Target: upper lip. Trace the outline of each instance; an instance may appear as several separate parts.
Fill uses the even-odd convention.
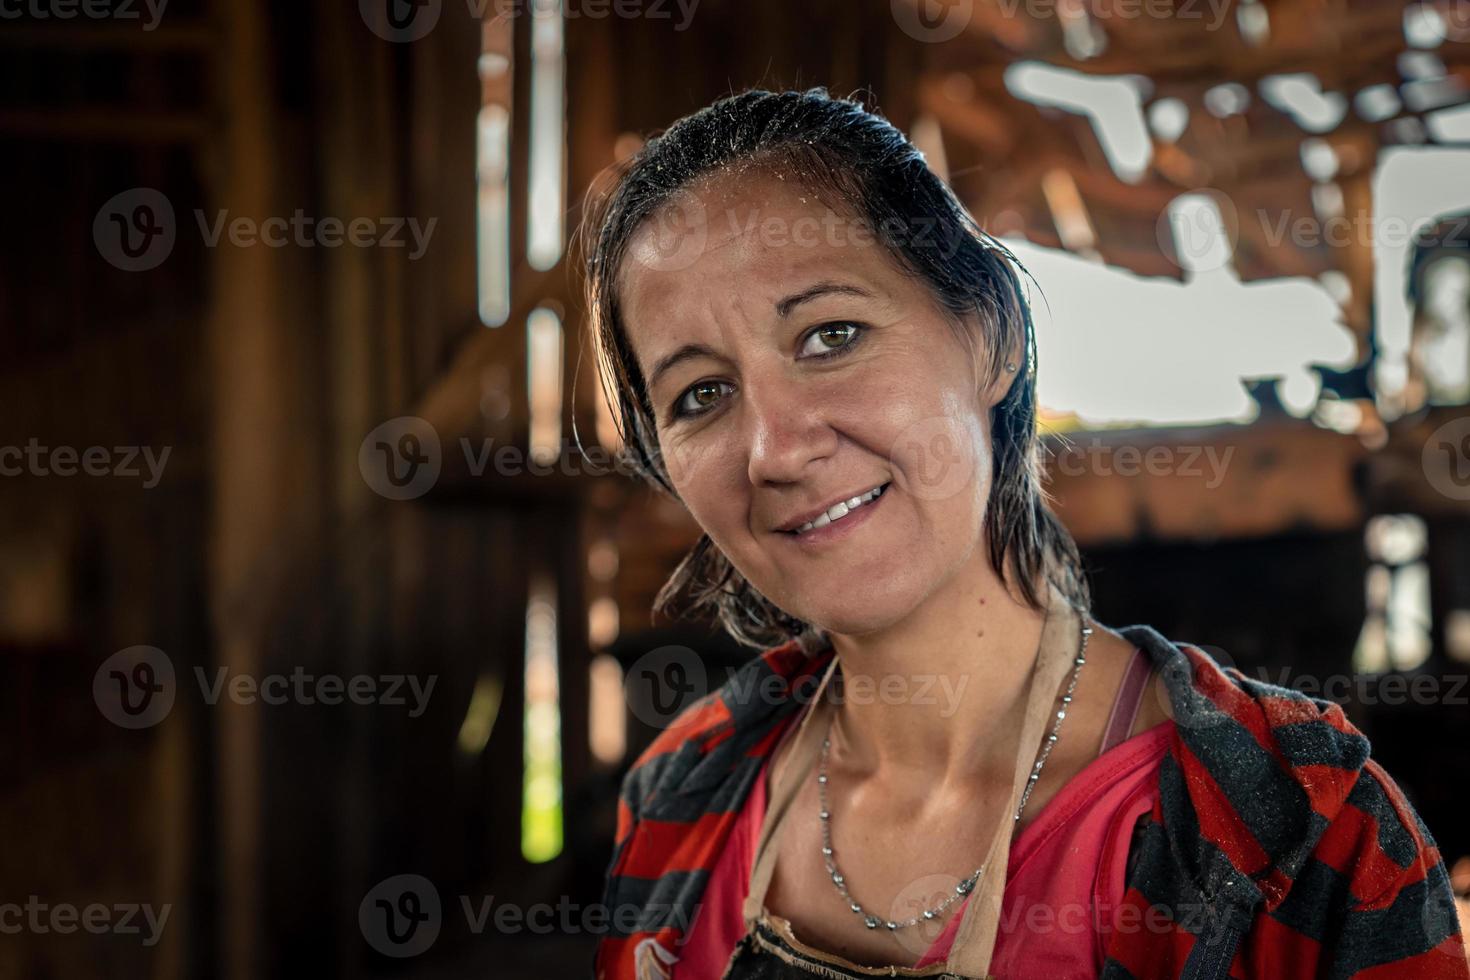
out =
[[[877,488],[885,485],[887,481],[880,481],[867,484],[856,490],[834,498],[824,505],[812,509],[778,526],[775,530],[781,532],[791,532],[824,514],[839,502],[844,502],[863,495]]]

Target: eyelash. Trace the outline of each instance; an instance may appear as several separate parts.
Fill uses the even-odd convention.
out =
[[[848,326],[854,328],[847,342],[838,347],[820,353],[807,355],[804,360],[826,361],[848,354],[860,341],[868,329],[865,325],[850,320],[836,320],[822,323],[814,327],[802,338],[799,349],[804,348],[808,342],[822,330],[836,326]],[[694,390],[703,387],[714,386],[733,387],[726,382],[716,381],[700,381],[686,389],[679,395],[671,409],[671,421],[698,417],[708,413],[718,407],[718,403],[696,410],[685,409],[683,405]]]

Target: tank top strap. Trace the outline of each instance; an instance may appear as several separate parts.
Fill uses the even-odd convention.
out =
[[[1116,693],[1100,747],[1099,756],[1126,740],[1135,722],[1151,673],[1151,665],[1148,654],[1140,647],[1136,647],[1125,669],[1123,678]]]

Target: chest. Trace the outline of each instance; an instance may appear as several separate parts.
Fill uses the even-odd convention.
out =
[[[767,909],[791,922],[794,934],[804,943],[865,966],[912,965],[928,950],[945,926],[961,909],[963,898],[954,887],[981,865],[989,848],[990,838],[981,828],[996,826],[1001,808],[969,801],[966,805],[911,805],[869,798],[843,799],[829,793],[830,830],[834,861],[852,898],[845,897],[834,884],[823,849],[825,841],[815,780],[807,780],[769,843],[776,851],[771,883],[764,900]],[[868,914],[885,921],[906,921],[936,907],[952,894],[956,899],[930,920],[895,930],[865,926]],[[862,906],[862,913],[852,910],[852,899]]]
[[[866,916],[901,922],[937,908],[985,860],[998,827],[1011,819],[1007,787],[974,787],[942,797],[882,784],[852,785],[833,775],[826,797],[832,858],[852,898],[863,907],[859,914],[834,884],[824,851],[821,795],[812,769],[803,775],[789,808],[768,845],[775,851],[771,883],[765,897],[766,908],[791,922],[795,937],[807,944],[865,966],[912,965],[927,951],[946,926],[962,910],[963,896],[957,897],[931,919],[898,930],[866,927]],[[1033,789],[1013,834],[1018,836],[1088,759],[1073,752],[1054,753]],[[782,770],[789,759],[778,757],[773,772]]]

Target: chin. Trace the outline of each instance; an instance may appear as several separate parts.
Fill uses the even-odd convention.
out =
[[[914,609],[916,602],[906,601],[891,590],[846,596],[836,601],[824,601],[808,604],[796,614],[805,621],[830,633],[845,635],[861,635],[885,629],[902,620]]]

